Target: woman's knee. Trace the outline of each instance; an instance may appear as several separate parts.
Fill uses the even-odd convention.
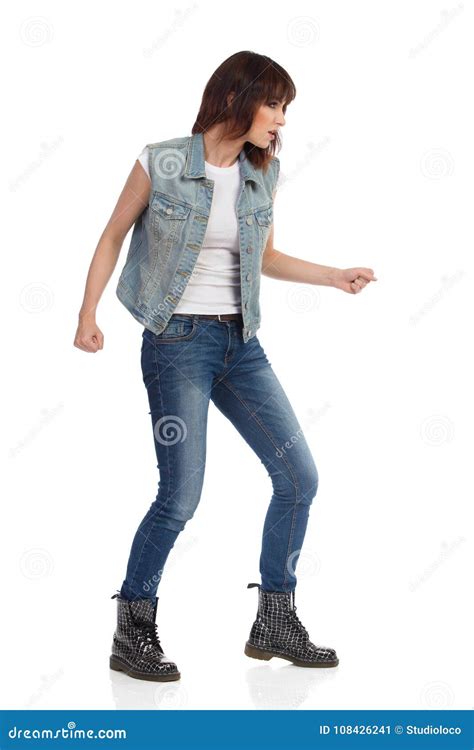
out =
[[[200,501],[201,493],[201,489],[197,487],[193,490],[188,484],[186,492],[175,492],[170,495],[166,496],[161,487],[156,499],[152,504],[150,508],[150,513],[155,523],[172,531],[179,532],[183,530],[188,521],[192,520]]]
[[[276,497],[288,499],[286,500],[291,503],[298,502],[305,504],[310,504],[316,495],[319,481],[319,476],[315,463],[310,454],[305,454],[304,460],[289,462],[285,465],[285,471],[280,470],[272,475],[273,486]]]
[[[311,504],[317,493],[319,482],[319,475],[314,461],[308,463],[298,472],[298,492],[297,501],[306,504]]]

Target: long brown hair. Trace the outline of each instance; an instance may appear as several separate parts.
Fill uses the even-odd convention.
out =
[[[250,51],[241,51],[232,55],[222,62],[212,75],[206,85],[197,117],[192,129],[192,134],[203,132],[217,123],[224,123],[224,137],[237,138],[242,136],[250,129],[255,114],[261,104],[277,100],[284,102],[283,112],[296,95],[296,88],[291,78],[285,69],[269,57]],[[249,142],[245,142],[244,147],[247,158],[257,168],[262,168],[265,173],[274,153],[282,147],[280,137],[278,133],[276,138],[271,141],[266,149],[260,148]],[[234,94],[232,101],[227,105],[227,98],[230,93]]]

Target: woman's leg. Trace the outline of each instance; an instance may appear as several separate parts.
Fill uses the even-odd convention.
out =
[[[264,591],[288,592],[294,590],[296,585],[295,569],[304,539],[311,504],[318,488],[318,474],[314,460],[292,407],[256,336],[244,344],[241,335],[233,336],[233,347],[228,356],[228,364],[213,384],[211,398],[220,411],[231,421],[265,466],[272,481],[273,493],[264,524],[260,561],[261,587]]]
[[[126,576],[120,592],[125,599],[147,598],[154,599],[168,555],[184,526],[192,517],[200,500],[206,460],[206,438],[209,396],[212,377],[206,366],[206,359],[200,356],[196,332],[191,319],[183,320],[176,316],[175,322],[166,329],[166,336],[156,334],[144,329],[141,357],[143,379],[147,389],[159,474],[159,484],[157,496],[139,526],[134,537],[128,562]]]

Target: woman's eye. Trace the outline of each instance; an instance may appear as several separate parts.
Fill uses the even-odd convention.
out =
[[[268,105],[269,106],[273,108],[279,105],[279,102],[277,101],[271,101],[273,102],[269,102]],[[284,105],[283,108],[283,114],[285,114],[286,110],[286,105]]]

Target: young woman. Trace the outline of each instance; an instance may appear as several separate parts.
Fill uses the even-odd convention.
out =
[[[87,352],[102,350],[104,338],[95,317],[98,301],[114,269],[126,234],[134,224],[128,256],[117,286],[117,296],[142,327],[141,367],[148,397],[160,478],[158,493],[135,534],[122,587],[116,594],[118,618],[109,666],[138,679],[173,680],[181,678],[176,663],[167,658],[159,640],[156,619],[158,586],[170,549],[199,504],[205,468],[207,418],[210,399],[233,424],[264,465],[272,482],[273,492],[264,523],[260,561],[261,582],[248,585],[258,587],[258,611],[245,646],[247,656],[267,660],[277,655],[303,667],[332,667],[339,664],[335,649],[315,645],[295,612],[296,564],[303,544],[310,507],[318,486],[318,471],[294,411],[255,334],[260,325],[259,289],[261,273],[281,280],[331,286],[355,295],[376,278],[371,268],[336,269],[283,254],[273,247],[273,206],[280,166],[275,154],[288,105],[297,93],[289,74],[277,63],[266,56],[244,50],[231,56],[218,67],[206,85],[192,135],[147,145],[134,165],[95,252],[90,267],[74,345]]]

